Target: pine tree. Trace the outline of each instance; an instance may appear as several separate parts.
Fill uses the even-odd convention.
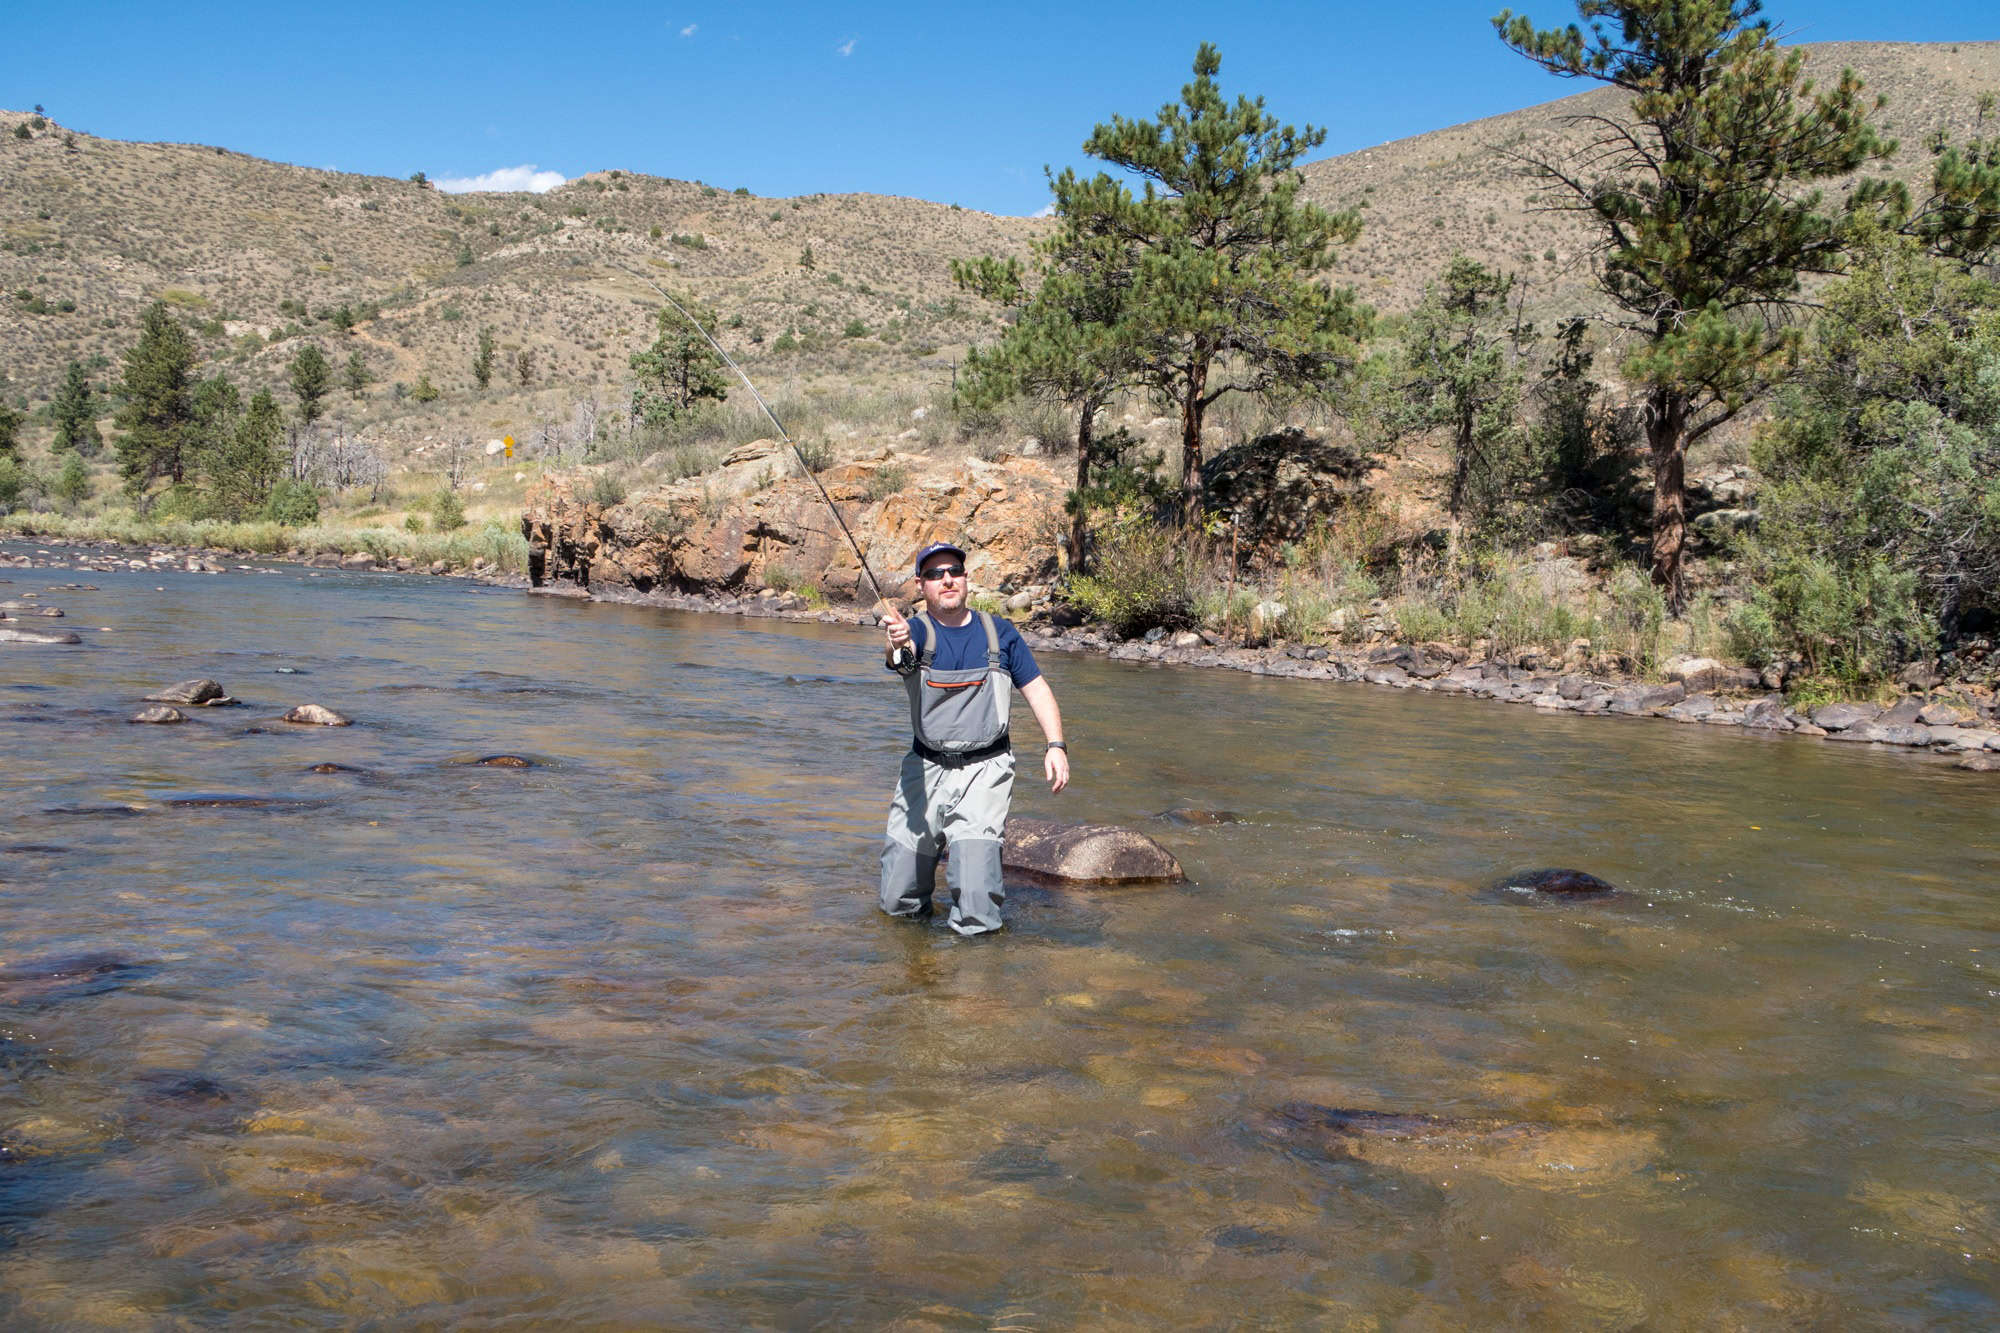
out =
[[[19,430],[26,416],[5,398],[5,377],[0,375],[0,458],[12,458],[17,454]]]
[[[295,356],[289,366],[290,383],[298,400],[298,417],[303,424],[310,425],[322,415],[324,398],[331,384],[332,370],[324,354],[316,343],[307,343]]]
[[[492,328],[481,328],[478,338],[476,354],[472,363],[472,370],[477,387],[483,391],[489,387],[495,360],[496,346]]]
[[[140,495],[153,480],[164,477],[177,486],[186,478],[189,428],[192,420],[192,378],[198,359],[192,339],[163,302],[155,302],[142,316],[140,339],[125,355],[123,381],[124,405],[115,421],[124,434],[116,445],[120,470],[129,491]]]
[[[56,428],[52,447],[55,451],[72,450],[84,457],[95,456],[102,448],[102,438],[97,425],[97,407],[88,374],[80,362],[73,360],[68,363],[63,382],[51,406]]]
[[[228,520],[245,520],[263,510],[282,471],[280,448],[283,437],[283,412],[269,390],[260,390],[235,418],[229,429],[204,456],[204,478],[208,511]]]
[[[812,247],[809,242],[804,248],[797,262],[800,267],[809,272],[815,270],[816,264]]]
[[[1085,227],[1067,223],[1039,247],[1038,287],[1031,297],[1024,289],[1018,260],[953,261],[951,272],[958,285],[1017,311],[998,344],[990,349],[971,349],[966,358],[962,395],[972,405],[987,405],[1021,394],[1066,406],[1077,414],[1075,485],[1069,498],[1068,566],[1075,574],[1087,572],[1088,495],[1097,458],[1096,417],[1115,395],[1135,383],[1140,365],[1121,323],[1130,285],[1133,252],[1116,239],[1090,235]]]
[[[1869,125],[1860,80],[1849,69],[1824,93],[1803,77],[1803,53],[1780,50],[1757,0],[1578,0],[1577,11],[1591,26],[1541,30],[1507,10],[1493,20],[1505,44],[1554,74],[1598,80],[1632,95],[1626,116],[1590,118],[1600,132],[1585,157],[1533,163],[1553,191],[1596,225],[1606,246],[1600,283],[1638,343],[1623,365],[1627,380],[1642,388],[1653,479],[1652,574],[1676,614],[1683,607],[1687,448],[1747,408],[1784,372],[1798,341],[1785,317],[1800,304],[1800,274],[1838,271],[1849,243],[1843,219],[1823,210],[1815,182],[1841,177],[1894,151]],[[1878,204],[1887,188],[1869,183],[1849,196],[1850,209]]]
[[[1142,196],[1102,172],[1088,181],[1067,170],[1052,182],[1057,217],[1084,234],[1118,239],[1133,249],[1131,287],[1119,328],[1139,362],[1142,382],[1177,408],[1182,422],[1182,519],[1193,522],[1201,507],[1204,413],[1222,396],[1235,391],[1256,395],[1318,387],[1354,358],[1367,315],[1348,292],[1321,285],[1339,247],[1359,235],[1358,214],[1327,212],[1301,199],[1298,162],[1326,138],[1323,130],[1285,126],[1265,112],[1262,99],[1225,102],[1214,81],[1221,61],[1215,46],[1203,43],[1179,103],[1162,106],[1157,122],[1114,119],[1091,134],[1084,151],[1146,181]]]
[[[1456,255],[1412,315],[1402,346],[1400,392],[1405,426],[1448,429],[1454,468],[1447,503],[1453,517],[1464,516],[1472,492],[1478,492],[1480,510],[1489,511],[1511,446],[1519,434],[1517,419],[1523,376],[1503,319],[1515,277],[1493,271],[1463,255]]]
[[[727,382],[722,372],[723,364],[702,334],[671,308],[662,308],[658,314],[659,335],[651,347],[630,357],[631,368],[638,374],[632,398],[634,415],[652,427],[664,426],[691,414],[702,401],[725,401]],[[691,301],[680,302],[703,329],[715,327],[715,313]]]
[[[358,349],[351,352],[344,369],[344,385],[349,395],[358,398],[371,378],[361,353]]]

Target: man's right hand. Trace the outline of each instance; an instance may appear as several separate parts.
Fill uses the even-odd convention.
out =
[[[888,651],[893,654],[899,648],[907,649],[911,643],[911,633],[908,621],[892,606],[884,605],[884,624]]]

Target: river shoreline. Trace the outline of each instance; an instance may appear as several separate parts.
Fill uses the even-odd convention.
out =
[[[1876,745],[1953,761],[1958,769],[2000,773],[2000,720],[1991,694],[1976,687],[1937,695],[1910,694],[1889,707],[1847,700],[1796,712],[1779,691],[1731,689],[1726,684],[1749,673],[1717,663],[1699,664],[1681,680],[1654,682],[1538,666],[1493,659],[1474,662],[1464,650],[1439,644],[1332,647],[1280,643],[1258,648],[1223,645],[1193,631],[1146,640],[1120,640],[1089,626],[1063,627],[1029,617],[1018,625],[1032,649],[1099,655],[1115,661],[1239,671],[1263,677],[1335,681],[1476,697],[1527,706],[1541,712],[1607,717],[1652,717],[1683,724],[1734,727],[1762,735],[1788,735]],[[532,588],[535,595],[577,598],[702,613],[825,623],[873,625],[873,614],[864,608],[809,607],[795,594],[782,593],[729,597],[635,591],[615,586],[599,594],[567,584]]]
[[[1887,747],[1977,772],[2000,772],[2000,718],[1992,692],[1979,687],[1907,694],[1888,707],[1865,701],[1830,702],[1800,712],[1775,690],[1746,688],[1749,671],[1712,662],[1681,663],[1678,680],[1652,681],[1574,669],[1575,663],[1549,663],[1533,652],[1475,661],[1464,649],[1442,644],[1304,645],[1232,646],[1193,631],[1123,641],[1090,626],[1057,626],[1041,615],[1019,621],[1024,637],[1034,650],[1092,654],[1116,661],[1239,671],[1256,676],[1362,684],[1484,698],[1545,712],[1607,717],[1653,717],[1673,722]],[[295,560],[210,549],[133,548],[106,541],[46,538],[34,543],[37,555],[76,552],[67,561],[40,563],[31,556],[0,559],[0,567],[107,571],[270,572],[269,565],[452,577],[539,595],[788,621],[872,625],[873,612],[857,607],[813,607],[797,594],[772,591],[737,597],[610,588],[596,592],[569,585],[530,586],[527,577],[494,568],[421,570],[361,554]]]

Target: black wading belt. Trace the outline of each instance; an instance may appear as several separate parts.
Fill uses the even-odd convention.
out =
[[[913,751],[927,761],[948,768],[959,768],[1010,752],[1011,742],[1009,734],[1003,733],[997,740],[987,745],[969,751],[953,753],[936,750],[919,740],[913,740]]]

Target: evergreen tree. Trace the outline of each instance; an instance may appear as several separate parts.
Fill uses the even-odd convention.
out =
[[[316,343],[307,343],[293,358],[289,367],[290,382],[298,402],[297,414],[301,422],[309,426],[323,414],[323,400],[331,384],[332,370],[324,354]]]
[[[478,338],[476,353],[472,363],[472,369],[477,387],[483,391],[489,387],[495,360],[496,346],[492,328],[481,328]]]
[[[1193,521],[1201,505],[1204,416],[1210,405],[1229,392],[1261,394],[1318,387],[1353,357],[1367,318],[1348,290],[1330,290],[1318,280],[1332,267],[1335,250],[1359,234],[1357,213],[1331,214],[1301,199],[1298,161],[1325,140],[1324,130],[1284,126],[1265,112],[1262,99],[1225,102],[1214,81],[1221,62],[1215,46],[1203,43],[1179,102],[1162,107],[1157,121],[1113,120],[1092,133],[1084,150],[1146,181],[1142,196],[1103,173],[1086,181],[1067,169],[1052,182],[1057,217],[1083,234],[1115,239],[1133,251],[1131,286],[1119,328],[1138,361],[1141,381],[1180,411],[1182,447],[1182,516]]]
[[[229,429],[204,456],[204,479],[208,511],[219,517],[235,521],[246,520],[264,509],[282,470],[283,415],[271,392],[261,389],[234,419]]]
[[[1076,480],[1067,502],[1071,519],[1067,555],[1070,571],[1080,574],[1088,569],[1087,533],[1090,492],[1098,450],[1095,417],[1120,392],[1135,383],[1140,363],[1121,323],[1131,280],[1132,250],[1114,238],[1090,235],[1085,227],[1067,222],[1039,248],[1039,287],[1030,297],[1024,289],[1017,260],[954,261],[951,270],[957,284],[1017,311],[996,347],[968,351],[961,391],[968,403],[985,406],[1020,394],[1063,405],[1076,413]]]
[[[812,247],[809,242],[804,248],[798,260],[798,265],[803,269],[809,272],[815,270],[816,264]]]
[[[1577,0],[1578,11],[1591,27],[1537,30],[1527,18],[1503,11],[1493,22],[1507,45],[1554,74],[1598,80],[1632,95],[1627,115],[1602,119],[1593,146],[1577,161],[1535,163],[1552,190],[1596,225],[1607,247],[1599,281],[1638,343],[1623,365],[1627,380],[1642,388],[1653,479],[1652,574],[1677,614],[1685,602],[1686,450],[1756,400],[1783,373],[1797,342],[1784,317],[1800,301],[1800,274],[1838,271],[1848,244],[1844,219],[1823,210],[1815,182],[1841,177],[1894,151],[1870,127],[1860,81],[1850,69],[1823,93],[1803,77],[1803,54],[1780,50],[1756,0]],[[1849,208],[1875,205],[1888,191],[1875,182],[1851,194]]]
[[[1888,677],[1900,665],[1987,635],[2000,610],[2000,289],[1903,238],[1873,238],[1849,279],[1833,287],[1770,426],[1757,437],[1752,459],[1769,483],[1758,504],[1762,522],[1750,555],[1757,590],[1735,627],[1752,659],[1781,652],[1797,654],[1810,670],[1853,680]]]
[[[344,369],[344,385],[350,396],[357,397],[364,391],[366,385],[371,379],[361,352],[357,349],[351,352]]]
[[[68,363],[63,383],[51,404],[55,426],[54,451],[72,450],[82,456],[94,456],[102,448],[102,438],[97,425],[97,406],[89,376],[80,362],[73,360]]]
[[[1449,430],[1454,469],[1447,503],[1453,517],[1464,517],[1470,498],[1483,518],[1492,514],[1519,436],[1518,415],[1523,377],[1513,343],[1504,324],[1507,300],[1515,277],[1491,270],[1463,255],[1456,255],[1411,317],[1401,354],[1403,425]]]
[[[124,404],[115,421],[124,434],[116,445],[120,469],[128,490],[139,495],[157,478],[165,477],[176,486],[186,479],[189,428],[192,420],[192,378],[198,359],[192,339],[163,302],[155,302],[143,314],[139,340],[125,355],[123,382]]]
[[[535,373],[535,355],[533,349],[524,347],[516,352],[515,367],[519,387],[526,388],[532,385]]]
[[[651,347],[630,357],[630,363],[637,376],[632,398],[634,415],[650,426],[661,427],[691,414],[701,402],[726,400],[726,384],[722,362],[705,338],[673,309],[663,307],[658,314],[659,335]],[[715,313],[689,300],[680,303],[703,328],[715,327]]]
[[[62,462],[53,486],[53,494],[63,505],[72,510],[91,494],[90,470],[78,453],[70,449],[58,452]]]
[[[4,377],[0,377],[0,458],[12,458],[17,454],[19,430],[26,416],[6,400],[4,393],[5,385]]]

